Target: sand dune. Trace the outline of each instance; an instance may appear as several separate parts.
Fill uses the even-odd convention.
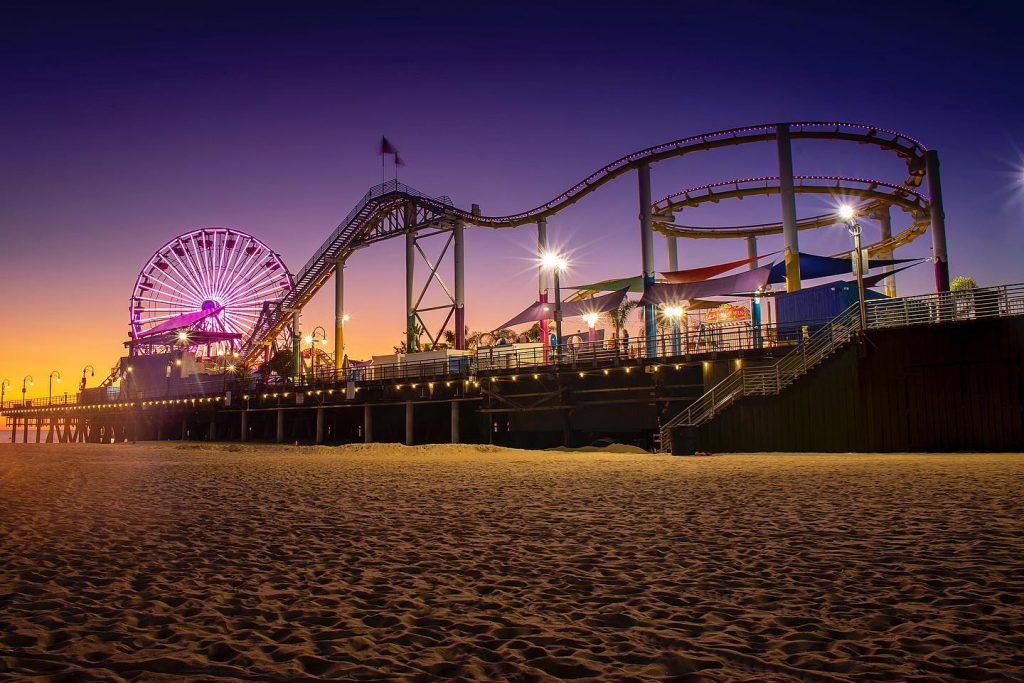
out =
[[[8,445],[0,449],[0,679],[49,681],[132,680],[271,681],[333,679],[373,681],[477,680],[868,681],[1024,680],[1024,456],[727,456],[690,459],[614,453],[533,453],[488,447],[355,446],[342,448]]]

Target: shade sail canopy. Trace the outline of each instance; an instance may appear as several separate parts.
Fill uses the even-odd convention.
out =
[[[914,262],[895,269],[890,273],[881,273],[874,275],[864,277],[863,281],[866,288],[871,288],[878,287],[886,277],[903,271],[920,264],[928,259],[919,259]],[[843,283],[856,286],[856,278],[848,280],[839,279],[817,286],[824,286],[831,284]],[[783,294],[787,292],[769,292],[760,293],[760,297],[773,297]],[[742,296],[751,297],[756,295],[752,292],[748,292]]]
[[[853,272],[852,258],[846,257],[829,257],[803,253],[799,253],[799,260],[800,276],[803,281],[822,277],[849,274]],[[786,282],[786,267],[784,261],[774,264],[768,282],[773,284]],[[869,268],[873,268],[906,263],[915,259],[869,259]]]
[[[603,291],[614,292],[624,289],[633,293],[639,293],[643,291],[643,276],[636,276],[634,277],[620,278],[605,280],[589,284],[574,286],[562,286],[567,289],[586,291]]]
[[[697,268],[673,271],[662,272],[662,274],[669,283],[676,284],[681,284],[704,281],[741,266],[746,265],[766,256],[762,255],[730,262]]]
[[[895,269],[890,273],[881,273],[869,276],[863,278],[864,286],[868,288],[878,287],[883,282],[885,278],[908,269],[917,265],[925,260],[921,259],[913,263]],[[855,284],[857,279],[855,279],[847,281],[854,284]]]
[[[561,307],[563,319],[570,317],[579,316],[589,313],[604,313],[617,309],[628,293],[628,288],[623,288],[613,293],[573,302],[562,302]],[[539,321],[554,318],[555,302],[543,302],[537,301],[498,329],[507,328],[526,323]]]
[[[686,307],[688,311],[712,309],[722,306],[723,302],[718,300],[690,299]]]
[[[677,305],[683,301],[714,296],[724,296],[747,291],[754,291],[766,285],[773,266],[767,265],[762,267],[737,274],[698,282],[679,284],[666,284],[658,283],[647,285],[641,303],[652,305]]]

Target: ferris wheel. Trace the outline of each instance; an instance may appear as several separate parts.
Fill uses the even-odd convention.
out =
[[[257,238],[232,228],[214,227],[194,230],[175,237],[160,248],[149,260],[137,278],[130,304],[131,333],[134,340],[188,339],[191,330],[205,340],[205,347],[215,355],[223,352],[233,340],[244,339],[253,331],[265,302],[280,302],[292,288],[292,277],[279,255]]]

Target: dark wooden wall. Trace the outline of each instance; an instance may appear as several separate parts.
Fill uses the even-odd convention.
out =
[[[872,331],[862,344],[848,346],[775,397],[744,397],[697,431],[696,449],[717,452],[766,451],[886,452],[913,451],[1024,451],[1024,318],[960,322],[927,327]]]

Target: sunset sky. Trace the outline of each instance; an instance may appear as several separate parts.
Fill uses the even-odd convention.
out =
[[[27,372],[37,380],[30,395],[45,395],[51,369],[64,373],[59,391],[74,391],[85,363],[96,365],[98,382],[121,355],[128,332],[128,302],[136,276],[154,250],[178,233],[204,226],[231,226],[254,234],[279,252],[292,271],[298,270],[370,186],[382,181],[377,142],[386,134],[405,158],[401,181],[491,215],[530,208],[555,196],[604,164],[637,149],[695,133],[781,120],[839,120],[869,123],[905,132],[940,152],[952,275],[971,275],[984,285],[1022,280],[1023,65],[1018,17],[985,14],[969,3],[931,2],[895,15],[889,3],[834,4],[844,12],[822,10],[831,3],[623,3],[453,3],[262,3],[80,3],[66,6],[43,2],[17,8],[8,3],[0,20],[0,283],[0,379],[10,379],[14,399]],[[631,173],[550,220],[549,234],[571,254],[570,284],[639,273],[636,178]],[[510,230],[473,229],[467,232],[467,322],[472,329],[491,329],[536,299],[534,228]],[[404,252],[400,239],[357,252],[347,269],[348,354],[356,359],[387,351],[404,336]],[[688,156],[653,167],[654,196],[730,178],[776,174],[773,144]],[[904,163],[874,147],[797,141],[794,146],[795,171],[903,180]],[[691,221],[709,225],[778,220],[778,197],[713,204],[693,212]],[[681,243],[681,264],[693,267],[744,256],[746,247],[736,240]],[[800,234],[802,250],[827,255],[850,247],[846,231],[835,228]],[[304,327],[333,327],[331,291],[325,291],[305,310]],[[933,272],[927,263],[899,277],[900,293],[930,292]],[[826,211],[827,200],[814,196],[797,199],[800,216]],[[930,256],[927,235],[897,256]],[[659,270],[667,267],[663,238],[655,237]],[[782,238],[768,238],[760,250],[778,250]],[[906,226],[904,215],[894,212],[894,232]]]

